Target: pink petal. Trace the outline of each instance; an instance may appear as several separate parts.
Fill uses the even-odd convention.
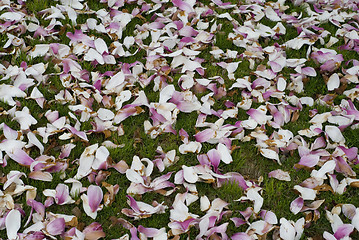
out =
[[[317,74],[314,68],[310,67],[306,67],[301,69],[301,73],[306,75],[309,76],[315,77]]]
[[[240,218],[236,217],[232,218],[231,217],[231,221],[235,224],[235,227],[238,227],[242,225],[247,223],[246,221]]]
[[[172,2],[175,6],[184,11],[188,13],[193,11],[193,9],[188,3],[181,0],[172,0]]]
[[[309,167],[313,167],[316,166],[319,160],[320,159],[318,155],[308,155],[301,157],[301,158],[298,164]]]
[[[215,170],[217,170],[218,167],[220,162],[220,160],[221,158],[219,153],[216,149],[212,149],[208,151],[207,155],[209,159]]]
[[[90,185],[88,188],[87,193],[90,207],[93,212],[97,211],[98,208],[103,198],[103,194],[102,189],[98,186],[94,185]]]
[[[27,200],[27,205],[28,205],[35,209],[35,210],[40,216],[44,217],[45,215],[45,206],[40,202],[38,202],[32,199],[28,199],[30,200]]]
[[[139,225],[138,230],[140,232],[146,235],[146,237],[148,237],[152,238],[159,234],[161,232],[158,229],[154,228],[146,228],[141,225]]]
[[[64,233],[65,227],[65,219],[63,218],[56,218],[56,219],[52,221],[46,226],[46,230],[49,234],[54,236],[58,235],[62,235],[60,234]]]
[[[215,131],[209,128],[207,129],[206,129],[194,135],[197,142],[205,142],[209,140],[214,137],[215,133]]]
[[[336,237],[336,239],[341,239],[348,236],[353,232],[354,228],[354,226],[350,224],[344,224],[340,226],[339,227],[336,232],[335,231],[334,237]]]
[[[236,233],[233,235],[231,237],[232,240],[253,240],[252,237],[250,237],[247,233],[241,232],[237,233]]]
[[[58,184],[55,190],[56,190],[55,200],[59,206],[65,202],[69,196],[69,189],[67,185],[63,184],[59,183],[61,184]]]
[[[30,166],[34,161],[26,152],[21,149],[17,149],[12,153],[8,153],[9,157],[13,159],[15,161],[21,165],[28,166]]]

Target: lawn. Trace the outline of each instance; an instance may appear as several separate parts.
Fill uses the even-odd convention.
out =
[[[359,239],[359,164],[358,154],[359,138],[359,5],[357,0],[283,1],[242,0],[238,1],[150,0],[43,0],[1,0],[0,8],[0,239],[223,239],[245,240],[258,239]]]

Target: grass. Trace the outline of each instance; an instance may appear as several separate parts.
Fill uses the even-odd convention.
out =
[[[255,182],[263,176],[261,195],[265,198],[262,209],[273,211],[279,219],[283,217],[294,221],[306,215],[302,213],[293,216],[290,211],[290,203],[299,195],[293,191],[293,187],[310,177],[310,171],[303,169],[297,169],[293,167],[301,159],[296,152],[281,156],[282,166],[273,161],[263,157],[256,146],[255,140],[244,142],[235,139],[231,145],[239,147],[232,152],[233,162],[227,165],[220,163],[219,172],[238,172],[248,180]],[[77,169],[76,162],[86,147],[109,139],[116,144],[124,144],[123,147],[109,149],[111,159],[116,163],[123,159],[130,166],[134,155],[144,158],[155,159],[157,146],[161,146],[166,151],[174,149],[179,158],[177,163],[167,168],[163,173],[174,172],[170,181],[174,181],[175,172],[181,170],[182,165],[190,166],[198,164],[197,154],[190,153],[183,155],[179,153],[178,148],[182,143],[180,136],[170,133],[163,133],[154,139],[145,133],[143,122],[150,119],[149,109],[143,106],[144,112],[136,116],[131,116],[121,123],[124,127],[125,134],[121,137],[114,131],[110,137],[102,133],[90,133],[88,143],[76,138],[72,142],[77,145],[72,151],[68,159],[70,163],[65,179],[75,176]],[[170,219],[169,209],[163,214],[156,214],[144,219],[134,221],[120,212],[124,208],[128,208],[126,193],[129,183],[126,176],[113,169],[108,169],[109,175],[105,182],[119,185],[120,189],[113,203],[99,212],[96,221],[101,223],[108,239],[117,238],[130,232],[119,225],[113,225],[113,218],[123,218],[139,226],[158,228],[165,227],[169,231],[168,223]],[[205,78],[219,76],[223,78],[224,84],[217,84],[217,87],[224,87],[227,91],[227,96],[216,100],[213,110],[225,109],[225,100],[231,101],[236,104],[242,100],[241,89],[228,90],[235,81],[229,79],[226,70],[216,65],[220,60],[214,59],[210,52],[213,47],[238,51],[238,56],[246,50],[235,46],[228,36],[233,30],[233,24],[226,19],[218,19],[214,16],[208,16],[207,21],[215,20],[223,26],[215,36],[215,41],[210,44],[203,44],[199,57],[206,60],[202,65],[205,69]],[[227,233],[231,236],[237,232],[246,230],[246,225],[236,228],[229,218],[242,216],[238,213],[253,205],[252,203],[235,201],[246,194],[237,184],[228,183],[217,189],[211,184],[201,182],[196,185],[199,197],[206,195],[211,201],[219,198],[229,203],[228,210],[232,211],[232,215],[223,217],[222,223],[229,222]],[[351,203],[358,206],[357,189],[348,187],[348,191],[341,195],[322,191],[317,198],[326,200],[319,210],[322,217],[314,224],[306,224],[305,237],[320,237],[325,230],[331,232],[330,223],[324,218],[325,210],[330,210],[336,205],[342,203]],[[19,111],[26,105],[38,122],[31,130],[46,126],[47,122],[43,114],[48,110],[58,110],[60,116],[66,116],[73,126],[76,122],[69,117],[69,103],[63,104],[54,101],[45,103],[43,110],[34,100],[17,98]],[[131,63],[139,61],[146,65],[146,50],[141,50],[131,57],[116,57],[117,65],[95,65],[80,59],[82,69],[103,74],[107,71],[117,71],[122,67],[121,63]],[[319,75],[304,80],[304,92],[296,96],[311,96],[315,99],[327,94],[327,88],[318,66],[312,61],[307,61],[304,65],[314,67]],[[300,129],[310,128],[309,110],[318,109],[319,113],[330,111],[328,107],[317,105],[311,107],[304,106],[297,120],[284,125],[282,129],[288,129],[296,135]],[[185,129],[193,142],[195,134],[203,129],[195,128],[198,112],[186,113],[180,112],[173,127],[177,131]],[[49,75],[45,82],[38,83],[38,88],[44,95],[49,100],[61,90],[67,90],[74,95],[74,90],[63,86],[58,75]],[[46,199],[42,192],[46,189],[55,189],[58,184],[64,181],[61,173],[53,173],[53,182],[46,183],[22,177],[25,184],[36,186],[38,194],[36,200],[44,203]],[[58,42],[65,44],[70,43],[65,32],[74,32],[75,28],[68,18],[60,20],[64,27],[56,30],[64,32],[57,40],[52,38],[26,40],[26,45],[31,46],[42,43]],[[262,47],[282,44],[298,35],[297,28],[283,21],[287,33],[277,38],[260,38],[258,42]],[[48,25],[49,21],[43,19],[38,12],[56,5],[58,2],[33,0],[25,2],[27,11],[37,17],[42,25]],[[250,63],[248,58],[241,59],[225,59],[226,62],[241,60],[235,74],[235,79],[251,75],[251,81],[256,79],[254,72],[258,65],[267,63],[258,59],[253,70],[249,69]],[[45,61],[42,57],[29,59],[26,53],[22,51],[17,55],[4,56],[0,61],[19,66],[24,60],[30,65]],[[62,134],[55,134],[49,138],[49,142],[44,145],[48,155],[58,158],[61,146],[71,141],[57,139]],[[83,210],[81,200],[67,206],[51,205],[46,211],[72,215]],[[175,194],[166,197],[154,192],[150,192],[134,198],[150,204],[154,199],[171,207]],[[134,17],[124,30],[122,39],[117,40],[121,43],[125,36],[133,34],[143,23],[150,20],[150,15],[143,14],[144,18]],[[359,130],[347,128],[343,133],[348,147],[359,147],[358,135]],[[268,177],[268,172],[279,169],[290,172],[292,182],[284,182]],[[17,170],[29,175],[30,169],[19,165],[12,160],[8,160],[8,166],[0,169],[1,176],[5,176],[11,170]],[[355,51],[341,50],[337,48],[345,43],[342,40],[331,47],[344,56],[345,61],[359,57]],[[284,48],[287,58],[305,58],[308,47],[306,44],[300,51]],[[159,92],[153,92],[153,82],[143,89],[150,102],[159,102]],[[288,8],[284,13],[303,12],[302,19],[309,18],[302,6],[294,6],[290,1],[286,1]],[[95,221],[83,212],[77,215],[80,229]],[[238,117],[226,119],[224,124],[231,124],[248,119],[246,111],[239,109]],[[0,120],[13,129],[19,129],[19,124],[8,115],[2,113]],[[25,194],[15,197],[15,202],[21,204],[27,216],[31,209],[26,204]],[[102,34],[91,30],[88,35],[103,38],[109,46],[113,40],[111,36]],[[94,0],[87,1],[90,9],[97,11],[107,6]],[[206,213],[200,211],[199,200],[189,206],[190,212],[202,216]],[[169,75],[173,80],[173,84],[179,92],[178,81],[182,74],[173,70]],[[181,239],[189,238],[193,240],[200,230],[192,227],[188,234],[181,235]],[[56,59],[49,59],[46,74],[56,73],[55,65]],[[318,26],[325,28],[334,36],[337,28],[331,23],[322,23]],[[90,17],[95,17],[95,14],[78,14],[77,23],[82,24]],[[93,127],[90,120],[81,124],[81,131],[92,131]],[[217,145],[202,142],[202,153],[205,153]],[[131,13],[139,5],[131,4],[120,8]],[[290,68],[284,68],[283,73],[288,80],[295,71]],[[259,23],[272,27],[276,24],[265,17]],[[34,158],[40,155],[36,147],[31,147],[29,155]],[[11,106],[0,101],[0,112],[10,110]],[[244,14],[232,14],[238,22],[243,23]],[[101,103],[93,102],[93,111],[105,106]],[[85,187],[92,185],[86,177],[80,180]],[[151,177],[153,179],[164,174],[155,169]],[[130,87],[131,91],[143,90],[137,82],[134,86]],[[346,96],[338,94],[334,101],[335,105]],[[3,46],[8,39],[4,35],[0,35],[0,42]],[[276,130],[265,125],[266,135]],[[280,100],[270,97],[269,102],[277,105]],[[209,116],[207,122],[213,122],[219,119],[215,116]],[[149,37],[143,41],[147,46],[153,40]],[[199,98],[211,91],[206,90],[196,96]],[[0,233],[0,238],[6,238],[6,233],[4,229]],[[254,101],[252,108],[256,108],[262,104]],[[215,9],[218,14],[228,12],[222,9]],[[181,185],[177,191],[182,193],[186,191]],[[136,44],[129,52],[136,52]],[[354,167],[354,172],[359,173],[358,167]],[[207,5],[211,1],[203,1],[202,4]],[[194,78],[201,78],[197,72]],[[22,226],[27,221],[23,217]],[[357,232],[351,237],[359,237]],[[170,64],[171,59],[164,59]],[[154,74],[148,70],[147,75]],[[5,83],[10,84],[11,80],[7,80]],[[230,1],[238,5],[238,1]],[[103,187],[104,194],[108,191]],[[0,134],[0,140],[5,139]]]

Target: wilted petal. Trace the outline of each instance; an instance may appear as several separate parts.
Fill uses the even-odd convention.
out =
[[[271,171],[268,175],[270,177],[276,178],[276,179],[284,181],[291,181],[291,179],[289,173],[284,171],[280,169],[276,169],[278,170]]]

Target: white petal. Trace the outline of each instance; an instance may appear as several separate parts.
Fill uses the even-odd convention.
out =
[[[260,149],[260,153],[265,157],[271,159],[277,160],[279,163],[279,157],[277,153],[273,150],[269,149]]]
[[[281,224],[280,229],[280,237],[284,240],[291,240],[295,239],[295,234],[296,232],[294,227],[289,221],[284,218],[281,218],[280,221]]]
[[[105,52],[108,53],[108,51],[109,53],[108,48],[104,40],[100,38],[99,38],[94,41],[94,42],[96,49],[101,55]]]
[[[14,209],[10,211],[6,217],[5,221],[5,225],[8,239],[16,239],[17,237],[17,233],[21,226],[21,215],[19,211]]]
[[[202,196],[200,199],[200,207],[201,211],[206,211],[210,208],[210,204],[211,205],[209,200],[207,196]]]
[[[340,83],[340,81],[339,77],[337,73],[333,73],[335,74],[332,74],[328,80],[327,85],[329,91],[331,91],[339,87]]]
[[[102,120],[105,121],[112,120],[115,116],[115,115],[111,110],[103,108],[101,108],[96,112],[98,113],[98,117]]]
[[[254,212],[257,213],[259,212],[263,204],[263,199],[259,194],[254,188],[252,188],[248,190],[247,195],[248,199],[251,199],[249,200],[254,201]]]
[[[187,182],[192,183],[196,183],[198,180],[198,176],[193,167],[188,167],[184,165],[181,167],[183,168],[184,178]]]
[[[334,126],[329,125],[325,126],[325,132],[327,133],[331,140],[335,141],[333,142],[339,142],[337,143],[343,142],[344,144],[345,140],[345,139],[341,132],[339,128],[335,126]]]
[[[38,45],[34,45],[36,46],[31,50],[29,55],[34,58],[34,57],[43,56],[48,52],[50,47],[49,44],[36,44]]]
[[[227,145],[225,145],[221,143],[219,143],[217,147],[217,151],[218,151],[221,157],[221,159],[224,163],[228,164],[232,162],[233,160],[229,150],[226,146]]]
[[[296,190],[299,192],[300,192],[301,196],[304,200],[314,200],[316,196],[317,190],[314,190],[309,188],[305,188],[298,185],[295,185],[294,188]]]
[[[132,169],[128,169],[126,170],[126,174],[127,180],[128,178],[131,182],[136,183],[144,184],[144,181],[140,174],[139,174],[135,171]]]

